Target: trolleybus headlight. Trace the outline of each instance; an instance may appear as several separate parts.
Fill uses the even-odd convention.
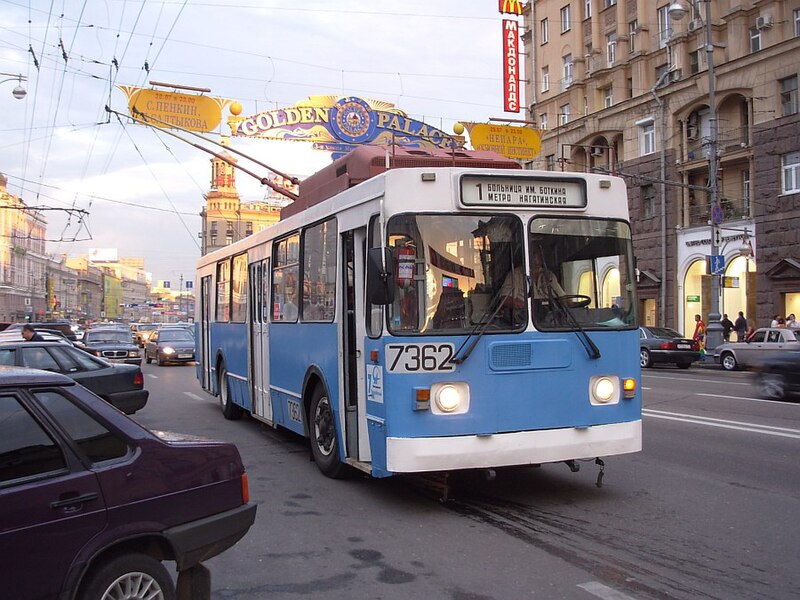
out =
[[[620,387],[618,378],[609,376],[600,376],[598,377],[593,377],[590,385],[591,395],[591,400],[592,404],[604,404],[615,403],[619,401],[619,391]]]
[[[434,414],[461,414],[466,413],[469,407],[469,389],[468,384],[461,382],[434,383],[431,388],[431,396],[434,400],[431,409]]]

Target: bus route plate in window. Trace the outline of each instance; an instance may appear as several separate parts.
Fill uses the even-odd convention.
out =
[[[387,370],[394,373],[448,372],[455,370],[456,365],[450,361],[455,355],[455,348],[453,344],[445,343],[429,343],[427,344],[390,344],[386,345]]]

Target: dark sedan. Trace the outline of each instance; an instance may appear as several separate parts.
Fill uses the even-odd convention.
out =
[[[134,365],[109,363],[73,346],[55,342],[35,342],[16,341],[0,343],[0,365],[28,367],[65,374],[127,414],[133,414],[146,405],[149,393],[144,387],[144,379],[140,366]]]
[[[766,357],[754,367],[756,374],[756,382],[761,396],[768,399],[781,400],[800,395],[800,351],[789,351]]]
[[[102,358],[110,362],[117,362],[140,365],[142,360],[138,346],[133,343],[129,331],[116,329],[90,329],[85,333],[83,343],[84,349],[91,354]]]
[[[643,326],[639,328],[640,334],[640,364],[642,368],[651,367],[654,363],[671,364],[676,364],[679,368],[686,369],[690,367],[692,363],[698,361],[701,355],[698,343],[669,328]]]
[[[159,366],[169,363],[178,362],[193,362],[195,357],[195,340],[193,335],[187,331],[177,328],[164,328],[153,332],[145,343],[144,349],[145,359],[149,365],[154,359]]]
[[[163,561],[172,561],[178,573],[179,598],[211,598],[210,574],[202,562],[221,553],[245,535],[255,520],[256,505],[250,502],[245,471],[238,450],[233,444],[174,434],[150,432],[62,374],[0,366],[0,505],[2,509],[0,536],[3,564],[0,574],[0,596],[17,600],[62,599],[176,599],[176,586]]]

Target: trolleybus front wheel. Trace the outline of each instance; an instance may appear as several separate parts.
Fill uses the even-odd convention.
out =
[[[313,393],[310,408],[310,423],[309,432],[312,452],[314,460],[321,472],[325,475],[332,478],[340,478],[345,476],[346,466],[339,460],[339,447],[334,414],[331,407],[329,398],[322,385],[317,385]]]

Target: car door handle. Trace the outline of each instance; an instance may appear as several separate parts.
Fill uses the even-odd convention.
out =
[[[76,505],[80,505],[98,498],[98,494],[95,492],[90,492],[82,495],[72,496],[55,501],[50,504],[51,508],[56,509],[58,508],[69,507]]]

